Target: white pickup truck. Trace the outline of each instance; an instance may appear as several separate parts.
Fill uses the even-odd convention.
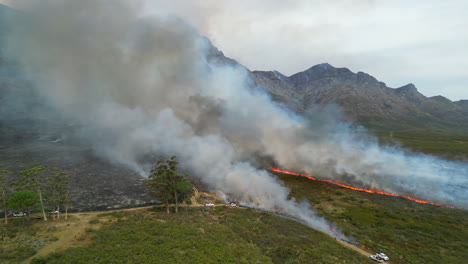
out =
[[[383,260],[377,255],[372,255],[368,257],[371,258],[371,259],[376,261],[380,263],[383,263]]]
[[[389,258],[386,254],[382,252],[378,252],[377,254],[376,252],[376,256],[377,256],[386,261],[390,260],[389,259]]]

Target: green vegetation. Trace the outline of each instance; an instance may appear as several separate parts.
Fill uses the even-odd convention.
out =
[[[22,223],[22,219],[18,218],[10,219],[9,224],[0,224],[1,231],[0,252],[0,263],[19,263],[25,259],[34,255],[41,248],[52,241],[56,241],[57,237],[51,235],[49,230],[43,230],[43,226],[39,225],[44,221],[37,220],[38,223],[34,224],[25,225]]]
[[[31,210],[39,201],[39,197],[38,194],[33,191],[18,191],[20,192],[15,192],[11,197],[8,202],[9,206],[13,209],[16,209],[27,213],[28,220],[29,218]]]
[[[468,256],[466,249],[468,242],[468,211],[460,209],[454,209],[437,206],[416,203],[402,198],[353,191],[326,183],[314,181],[301,177],[278,175],[292,191],[290,195],[299,199],[304,198],[308,199],[319,214],[338,225],[344,232],[375,251],[382,250],[390,256],[393,263],[449,263],[453,264],[460,263],[466,263]]]
[[[178,166],[178,161],[176,160],[176,156],[173,156],[167,161],[159,160],[155,166],[151,171],[149,178],[145,183],[145,185],[151,194],[161,201],[165,201],[166,205],[167,213],[169,213],[169,206],[172,201],[175,205],[175,212],[178,213],[179,200],[188,205],[187,203],[193,195],[193,188],[191,182],[187,179],[187,175],[177,173]]]
[[[426,133],[407,131],[385,131],[381,130],[372,132],[378,137],[380,142],[384,144],[400,145],[413,151],[437,156],[445,159],[454,160],[468,160],[468,135],[464,134],[444,134]]]
[[[31,210],[35,209],[36,201],[31,206],[24,204],[27,192],[31,198],[31,192],[37,193],[37,198],[44,221],[47,221],[47,217],[46,210],[57,211],[57,218],[60,218],[61,205],[65,206],[65,219],[67,219],[68,208],[70,205],[69,176],[58,168],[47,168],[43,166],[38,166],[21,171],[20,177],[14,177],[10,171],[4,170],[0,170],[0,200],[2,212],[5,217],[5,224],[8,223],[7,219],[8,209],[12,209],[28,211],[28,217]],[[23,200],[18,200],[20,198]]]
[[[26,170],[23,170],[21,173],[22,177],[17,181],[17,186],[19,190],[34,190],[38,194],[40,206],[43,216],[43,217],[46,222],[47,218],[45,211],[43,193],[46,175],[47,169],[43,166],[37,166]]]
[[[167,214],[163,208],[158,207],[148,210],[126,211],[124,217],[117,222],[107,223],[98,230],[89,231],[94,235],[89,246],[70,248],[62,252],[35,259],[32,263],[193,263],[352,263],[372,263],[370,260],[342,246],[326,235],[311,229],[296,221],[264,212],[247,209],[218,206],[211,210],[201,211],[197,208],[190,207],[187,214]],[[98,217],[109,217],[113,214],[99,214]]]

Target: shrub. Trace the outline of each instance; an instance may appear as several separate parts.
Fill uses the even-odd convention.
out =
[[[100,223],[100,220],[96,219],[93,219],[89,221],[89,224],[96,224]]]

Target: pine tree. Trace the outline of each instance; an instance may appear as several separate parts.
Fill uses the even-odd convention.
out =
[[[150,192],[152,194],[158,199],[165,202],[167,211],[169,214],[169,210],[170,200],[174,201],[175,205],[175,212],[178,213],[178,210],[180,195],[182,191],[186,191],[184,187],[188,184],[182,184],[180,183],[186,181],[185,176],[181,174],[177,173],[178,167],[178,161],[176,160],[176,156],[172,156],[169,160],[159,160],[153,169],[152,169],[147,181],[144,183]]]

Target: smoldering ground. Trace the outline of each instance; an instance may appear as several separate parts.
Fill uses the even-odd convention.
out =
[[[22,7],[23,15],[11,17],[9,22],[13,29],[8,38],[6,51],[9,58],[20,63],[45,104],[51,107],[67,121],[76,124],[76,133],[102,157],[145,175],[151,166],[141,158],[152,155],[165,156],[176,155],[184,168],[215,190],[236,195],[244,202],[254,206],[269,209],[284,209],[297,215],[316,228],[324,230],[323,226],[315,223],[324,222],[305,206],[287,198],[289,190],[267,171],[258,168],[251,163],[259,154],[270,157],[279,166],[334,178],[343,177],[361,185],[457,206],[467,207],[468,200],[462,188],[467,186],[467,164],[439,160],[426,155],[410,155],[399,149],[379,146],[373,137],[358,135],[350,127],[337,121],[332,112],[312,112],[307,116],[299,116],[274,104],[262,90],[253,87],[246,69],[240,66],[209,60],[213,48],[209,42],[197,34],[196,30],[182,20],[160,11],[157,16],[142,16],[142,1],[109,1],[105,0],[63,1],[20,1],[17,5]]]

